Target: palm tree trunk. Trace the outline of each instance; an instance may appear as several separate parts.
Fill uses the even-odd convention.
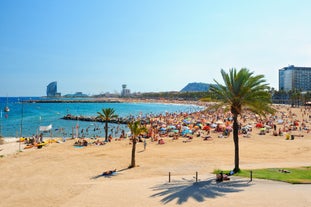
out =
[[[235,173],[240,171],[239,164],[239,141],[238,132],[239,128],[237,118],[238,115],[237,114],[233,114],[233,138],[235,149],[235,157],[234,161],[235,165],[234,170],[233,170]]]
[[[105,123],[105,142],[108,142],[108,120],[106,120]]]
[[[134,168],[136,164],[135,161],[135,156],[136,148],[136,144],[137,142],[135,137],[133,137],[132,153],[131,159],[131,163],[130,168]]]

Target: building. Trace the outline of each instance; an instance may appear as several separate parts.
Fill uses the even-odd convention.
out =
[[[294,65],[290,65],[290,66],[279,69],[279,90],[289,91],[292,90],[307,91],[311,91],[311,67],[295,67]]]
[[[55,81],[53,82],[52,82],[49,84],[48,84],[46,92],[47,97],[57,97],[61,96],[61,94],[57,92],[57,82]]]
[[[125,84],[122,85],[121,97],[126,97],[130,95],[130,91],[131,90],[127,89],[127,85]]]

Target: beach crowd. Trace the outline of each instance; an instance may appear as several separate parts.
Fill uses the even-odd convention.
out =
[[[231,113],[223,110],[214,111],[209,109],[209,103],[200,103],[200,106],[204,106],[203,110],[193,112],[165,113],[156,115],[152,114],[140,115],[131,119],[141,120],[141,124],[147,128],[147,132],[138,136],[139,142],[144,142],[144,139],[150,139],[151,142],[158,142],[158,144],[164,144],[167,139],[176,140],[183,137],[183,142],[190,142],[195,138],[200,138],[205,141],[211,140],[214,138],[228,138],[232,132],[233,119]],[[253,133],[257,133],[261,135],[284,136],[287,140],[297,137],[302,137],[306,134],[310,133],[310,129],[311,111],[310,107],[299,107],[301,116],[297,116],[297,114],[293,112],[292,107],[285,105],[274,105],[276,111],[275,115],[259,116],[250,112],[244,112],[239,118],[239,136],[247,138],[251,138]],[[108,142],[115,141],[121,141],[127,138],[131,144],[131,132],[126,128],[126,124],[110,124],[108,132]],[[104,145],[107,143],[100,137],[87,137],[89,128],[84,129],[82,128],[79,133],[70,137],[76,139],[73,145],[77,146],[100,145]],[[26,148],[30,148],[34,146],[40,148],[48,143],[47,141],[43,141],[43,134],[29,138],[22,138],[18,141],[22,141],[26,144]],[[66,138],[58,139],[60,138],[50,139],[49,143],[54,142],[66,141]],[[96,126],[95,130],[105,130]]]

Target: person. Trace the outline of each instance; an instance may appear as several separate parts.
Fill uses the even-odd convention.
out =
[[[101,174],[103,175],[112,175],[115,171],[116,173],[116,169],[112,170],[105,171]]]
[[[87,140],[83,139],[82,145],[84,146],[88,146],[88,144]]]
[[[43,141],[43,134],[41,133],[39,137],[39,142],[42,143]]]
[[[216,175],[216,181],[218,182],[222,182],[223,180],[223,172],[220,172],[220,173]]]
[[[228,174],[223,174],[223,172],[220,172],[220,173],[216,175],[216,180],[217,182],[221,182],[225,180],[230,180],[230,177],[229,179]]]
[[[144,150],[146,150],[147,143],[145,138],[144,143]]]
[[[205,141],[210,140],[212,140],[212,137],[210,135],[206,135],[208,136],[205,136],[203,140]]]
[[[273,131],[273,136],[278,136],[278,134],[276,130]]]
[[[164,140],[162,139],[164,138],[162,138],[158,140],[158,144],[165,144]]]
[[[289,134],[291,133],[286,133],[285,138],[286,136],[286,140],[289,140],[291,135]]]

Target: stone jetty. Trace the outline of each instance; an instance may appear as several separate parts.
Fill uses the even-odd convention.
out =
[[[96,122],[105,122],[105,120],[103,120],[97,117],[89,116],[77,116],[69,114],[65,115],[67,116],[62,117],[62,119],[67,120],[77,120],[81,121]],[[134,117],[123,118],[119,117],[117,118],[115,118],[107,121],[110,123],[123,124],[127,124],[133,121]]]

